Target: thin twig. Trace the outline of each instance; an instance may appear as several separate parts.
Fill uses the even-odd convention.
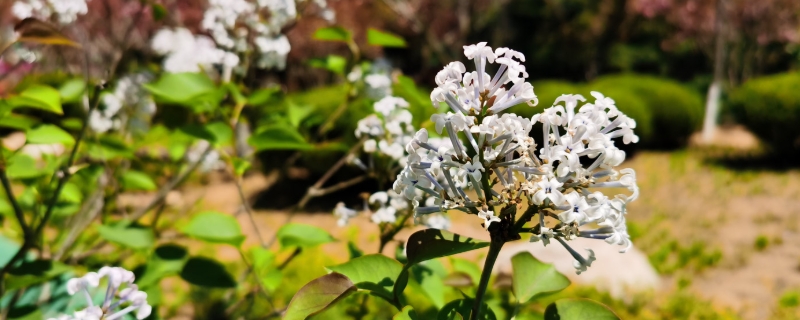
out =
[[[253,230],[258,238],[260,245],[265,248],[269,248],[263,237],[257,225],[257,223],[254,217],[254,213],[252,208],[247,200],[242,187],[241,179],[236,178],[235,184],[237,189],[240,200],[247,214],[252,225]]]
[[[14,210],[15,215],[25,236],[29,236],[31,231],[24,217],[24,213],[16,199],[14,195],[8,178],[6,172],[6,160],[2,152],[2,148],[5,148],[0,144],[0,180],[5,191],[6,195]]]

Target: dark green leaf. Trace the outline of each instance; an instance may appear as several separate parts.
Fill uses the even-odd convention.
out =
[[[569,286],[570,282],[566,277],[558,272],[553,265],[543,263],[534,258],[529,252],[521,252],[511,258],[513,273],[513,292],[520,304],[525,304],[535,297],[544,294],[560,291]]]
[[[380,254],[370,254],[349,261],[340,265],[328,267],[329,270],[340,273],[348,277],[359,288],[368,290],[391,301],[393,297],[392,291],[395,283],[403,268],[402,264],[393,259]]]
[[[8,99],[6,102],[13,107],[29,107],[43,110],[58,114],[63,114],[60,95],[58,90],[44,85],[33,85],[26,89],[17,96]]]
[[[403,38],[399,36],[385,31],[381,31],[373,28],[369,28],[367,32],[367,40],[370,45],[380,46],[385,47],[406,47],[406,43]]]
[[[122,185],[126,190],[131,191],[152,191],[157,189],[155,182],[146,174],[142,172],[130,170],[123,173],[122,178]]]
[[[423,319],[419,317],[414,310],[412,306],[405,306],[400,312],[393,316],[392,320],[420,320]]]
[[[294,247],[307,248],[312,247],[331,242],[335,239],[325,230],[317,227],[303,224],[290,223],[282,226],[277,233],[278,240],[282,248]]]
[[[280,124],[279,124],[261,128],[257,133],[248,139],[248,143],[255,148],[256,151],[273,150],[309,150],[313,149],[313,145],[307,143],[305,139],[295,128],[288,125]]]
[[[111,242],[116,243],[129,248],[142,250],[151,248],[155,242],[155,237],[152,230],[150,229],[131,227],[118,227],[106,225],[98,225],[97,230],[102,238]]]
[[[74,144],[74,138],[67,132],[57,126],[49,124],[42,124],[28,131],[26,135],[27,143],[34,144],[54,144],[59,143],[67,145],[71,145]]]
[[[318,29],[314,32],[313,38],[317,40],[327,41],[346,42],[350,41],[352,37],[351,33],[342,27],[335,26],[333,27],[326,27]]]
[[[255,106],[261,106],[268,103],[280,90],[279,88],[266,88],[257,90],[247,98],[249,104]]]
[[[348,249],[349,255],[351,260],[360,257],[364,255],[363,251],[360,250],[356,245],[356,244],[349,240],[348,245]]]
[[[210,131],[206,126],[198,124],[191,124],[180,127],[179,131],[195,138],[208,141],[212,143],[216,143],[216,138],[213,132]]]
[[[164,20],[162,19],[167,16],[168,13],[166,9],[163,5],[154,2],[152,3],[151,4],[153,20],[158,21]]]
[[[190,236],[207,242],[216,243],[224,243],[238,246],[243,242],[245,237],[237,220],[231,215],[210,211],[196,214],[192,219],[181,231]]]
[[[408,258],[408,264],[414,264],[431,259],[448,256],[481,248],[489,246],[489,243],[441,230],[435,229],[424,229],[416,232],[410,236],[406,244],[406,254]]]
[[[229,274],[225,267],[218,262],[207,258],[196,257],[192,257],[185,264],[180,274],[183,279],[189,283],[200,286],[214,288],[232,288],[236,287],[236,282],[233,277]]]
[[[620,319],[616,314],[607,307],[597,302],[587,299],[560,299],[547,306],[544,317],[545,320],[616,320]]]
[[[462,319],[470,319],[470,317],[474,303],[474,299],[459,299],[447,303],[439,312],[437,316],[437,320]],[[481,316],[477,319],[484,320],[496,320],[496,316],[486,303],[482,303],[483,305]]]
[[[6,281],[6,290],[14,290],[28,287],[48,281],[64,273],[71,271],[72,268],[58,261],[46,260],[34,260],[32,261],[24,261],[20,264],[9,271],[9,277]]]
[[[336,273],[332,273],[311,281],[300,289],[294,296],[290,302],[283,319],[286,320],[302,320],[306,319],[310,316],[320,313],[335,303],[343,299],[357,290],[352,281],[342,274]]]

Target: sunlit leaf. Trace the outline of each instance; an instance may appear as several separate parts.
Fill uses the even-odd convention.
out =
[[[37,167],[36,162],[32,157],[22,153],[19,153],[7,159],[8,162],[7,167],[7,176],[11,179],[24,179],[37,177],[47,173]]]
[[[72,145],[75,141],[72,135],[57,126],[49,124],[43,124],[29,130],[26,134],[27,143],[32,144],[55,144],[59,143],[67,145]]]
[[[23,130],[27,131],[34,125],[39,121],[33,118],[28,117],[14,114],[9,114],[5,116],[0,116],[0,127],[5,128],[9,128],[14,129]]]
[[[406,41],[401,37],[392,33],[375,29],[370,27],[367,32],[367,41],[370,45],[386,47],[406,47]]]
[[[96,227],[96,229],[102,238],[109,241],[129,248],[142,250],[151,248],[155,242],[155,236],[152,230],[150,229],[135,227],[125,227],[104,225],[100,225]]]
[[[453,255],[489,246],[489,243],[441,230],[435,229],[424,229],[416,232],[409,237],[406,246],[406,253],[409,264],[415,264],[426,260]]]
[[[126,190],[133,191],[139,190],[144,191],[152,191],[158,189],[155,183],[149,175],[139,171],[129,170],[124,172],[122,176],[122,185]]]
[[[282,281],[283,276],[281,270],[276,266],[275,261],[276,256],[273,252],[260,247],[256,247],[251,251],[253,262],[253,269],[255,274],[266,290],[272,292],[276,290]]]
[[[231,215],[211,211],[207,211],[194,216],[186,226],[182,228],[182,232],[190,236],[207,242],[216,243],[224,243],[238,246],[243,242],[245,237],[237,220]]]
[[[157,98],[169,102],[189,106],[198,99],[211,95],[216,94],[216,87],[211,79],[204,73],[165,73],[156,82],[143,85]]]
[[[412,306],[405,306],[400,312],[393,316],[392,320],[420,320],[423,319],[419,317],[414,310]]]
[[[86,80],[79,78],[75,78],[69,80],[65,82],[60,86],[58,90],[61,98],[61,103],[66,103],[79,102],[86,88]]]
[[[423,292],[437,308],[442,308],[445,303],[445,287],[443,282],[443,278],[446,272],[443,265],[438,260],[430,260],[423,263],[414,265],[410,270],[412,276],[419,285]]]
[[[287,114],[290,122],[295,128],[299,127],[300,123],[314,111],[314,107],[309,105],[300,105],[292,103],[289,103],[287,111]]]
[[[331,242],[335,239],[327,232],[323,229],[309,225],[293,223],[283,225],[278,231],[277,236],[278,240],[282,248],[295,247],[308,248]]]
[[[403,268],[402,264],[395,260],[380,254],[370,254],[351,260],[340,265],[328,267],[329,270],[340,273],[346,276],[359,288],[369,290],[378,295],[391,300],[393,297],[392,291],[396,280],[400,274]]]
[[[319,313],[356,291],[356,286],[344,275],[334,272],[311,281],[300,289],[294,296],[290,302],[283,319],[286,320],[303,320],[311,316]]]
[[[19,107],[27,107],[34,108],[58,114],[63,114],[63,113],[59,91],[51,87],[37,84],[29,87],[24,90],[18,95],[10,98],[5,101],[14,108]]]
[[[525,304],[535,297],[544,294],[560,291],[569,286],[570,282],[565,276],[558,272],[552,264],[546,264],[541,262],[536,259],[528,252],[521,252],[511,258],[513,274],[513,292],[520,304]]]
[[[344,74],[347,62],[347,61],[344,57],[337,55],[329,55],[323,59],[313,59],[309,60],[309,65],[312,67],[323,69],[333,72],[337,74]]]
[[[313,36],[314,39],[318,40],[327,41],[346,42],[351,40],[352,36],[350,32],[342,27],[335,26],[333,27],[324,27],[316,30]]]
[[[616,314],[607,307],[597,302],[587,299],[573,299],[561,299],[554,302],[547,306],[544,316],[544,320],[616,320],[620,319]]]

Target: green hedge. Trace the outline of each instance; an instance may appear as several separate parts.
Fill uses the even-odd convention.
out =
[[[615,99],[610,90],[627,91],[639,98],[645,105],[651,116],[651,132],[649,138],[641,140],[641,147],[667,149],[684,146],[688,141],[689,136],[700,129],[704,109],[702,97],[697,93],[674,81],[650,76],[629,74],[620,74],[600,77],[588,85],[590,89],[602,92]],[[639,126],[644,125],[643,121],[634,118]]]
[[[789,73],[752,79],[730,93],[727,108],[738,122],[744,125],[763,141],[775,153],[782,154],[797,153],[800,149],[800,88],[800,73]]]

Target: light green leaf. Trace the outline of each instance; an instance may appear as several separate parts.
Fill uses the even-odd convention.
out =
[[[524,304],[536,297],[541,295],[560,291],[569,286],[570,282],[565,276],[558,272],[552,264],[546,264],[541,262],[536,259],[528,252],[521,252],[511,258],[513,274],[513,292],[520,304]]]
[[[214,138],[213,142],[217,144],[225,144],[230,142],[233,136],[233,131],[230,125],[220,121],[216,121],[205,125],[206,131],[210,132]]]
[[[443,281],[443,276],[445,272],[444,268],[440,262],[436,260],[429,260],[427,262],[413,266],[410,270],[414,279],[420,286],[423,292],[436,307],[440,309],[445,305],[445,287]]]
[[[86,88],[86,84],[85,79],[75,78],[69,80],[65,82],[60,86],[58,90],[61,98],[61,103],[68,103],[79,102]]]
[[[245,237],[238,222],[233,216],[217,212],[207,211],[195,215],[187,225],[181,231],[190,236],[207,242],[216,243],[221,243],[230,244],[238,247],[244,241]]]
[[[249,104],[253,106],[261,106],[267,104],[271,100],[273,96],[280,92],[280,88],[265,88],[257,90],[250,95],[247,99]]]
[[[293,127],[297,128],[303,120],[313,113],[314,107],[310,105],[300,105],[289,102],[287,112],[289,120]]]
[[[117,244],[134,249],[142,250],[151,248],[155,242],[155,237],[152,230],[150,229],[131,227],[120,227],[105,225],[97,225],[97,230],[101,237],[104,239]]]
[[[7,128],[22,130],[28,131],[32,126],[38,122],[36,119],[25,116],[18,115],[14,114],[9,114],[5,116],[0,116],[0,127]]]
[[[145,84],[144,87],[148,90],[158,99],[168,102],[182,105],[191,106],[195,100],[203,98],[207,96],[216,94],[216,87],[211,79],[204,73],[164,73],[163,76],[153,83]]]
[[[343,299],[357,290],[355,286],[350,279],[343,275],[338,273],[332,273],[311,281],[300,289],[294,296],[290,302],[283,319],[286,320],[303,320],[313,315],[318,314],[337,302]]]
[[[554,302],[547,306],[544,317],[545,320],[616,320],[620,319],[616,314],[607,307],[597,302],[587,299],[561,299]]]
[[[254,135],[248,139],[248,143],[255,148],[256,151],[273,150],[309,150],[313,149],[313,145],[309,144],[297,130],[287,124],[275,124],[277,125],[268,126],[261,129]]]
[[[346,276],[359,288],[368,290],[391,301],[393,297],[392,291],[395,283],[403,268],[402,264],[395,260],[380,254],[370,254],[349,261],[343,264],[335,266],[327,267],[328,270],[340,273]]]
[[[181,278],[191,284],[212,288],[235,288],[237,283],[223,265],[216,261],[207,258],[195,257],[191,257],[185,264],[180,274]]]
[[[392,320],[418,320],[422,319],[417,315],[412,306],[405,306],[400,312],[393,316]]]
[[[453,255],[489,246],[489,243],[441,230],[435,229],[424,229],[416,232],[410,236],[407,242],[406,252],[408,259],[408,264],[415,264],[426,260]]]
[[[242,177],[245,172],[251,167],[251,163],[248,161],[244,159],[240,158],[236,157],[238,158],[233,158],[232,162],[233,162],[234,171],[237,177]]]
[[[370,45],[386,47],[405,47],[407,46],[406,42],[403,38],[399,36],[385,31],[381,31],[373,28],[369,28],[367,32],[367,41]]]
[[[243,105],[247,104],[247,99],[241,92],[241,91],[237,85],[231,82],[229,82],[224,84],[231,96],[234,100],[235,103]]]
[[[164,244],[155,249],[152,255],[145,266],[145,271],[143,276],[137,277],[136,282],[140,287],[147,287],[156,284],[162,279],[166,277],[179,274],[183,269],[188,257],[188,252],[186,248],[175,244]]]
[[[30,107],[58,114],[63,114],[63,111],[59,91],[51,87],[37,84],[29,87],[16,96],[9,98],[6,102],[13,107]]]
[[[145,173],[138,171],[130,170],[123,173],[122,178],[122,185],[126,190],[131,191],[152,191],[157,189],[155,182]]]
[[[275,254],[271,251],[256,246],[251,253],[253,257],[253,269],[257,277],[264,287],[264,288],[270,292],[274,292],[280,284],[283,278],[281,270],[279,270],[275,264]]]
[[[309,60],[309,65],[312,67],[328,70],[337,74],[344,74],[347,62],[347,61],[344,57],[337,55],[329,55],[324,59],[319,59],[317,58]]]
[[[35,178],[47,173],[37,167],[36,162],[32,157],[22,153],[18,153],[8,159],[7,176],[11,179],[22,179]]]
[[[318,29],[314,32],[313,38],[317,40],[327,41],[346,42],[351,41],[352,37],[351,33],[347,30],[343,28],[338,26],[332,27],[326,27]]]
[[[32,144],[54,144],[59,143],[67,145],[72,145],[75,141],[72,135],[57,126],[49,124],[43,124],[29,130],[26,135],[27,143]]]
[[[80,188],[77,184],[71,182],[67,182],[64,186],[59,196],[59,202],[74,203],[81,203],[82,199],[83,199],[83,195]]]
[[[335,239],[326,231],[320,228],[304,224],[289,223],[282,226],[277,232],[277,237],[282,248],[294,247],[307,248],[312,247],[331,242]]]

